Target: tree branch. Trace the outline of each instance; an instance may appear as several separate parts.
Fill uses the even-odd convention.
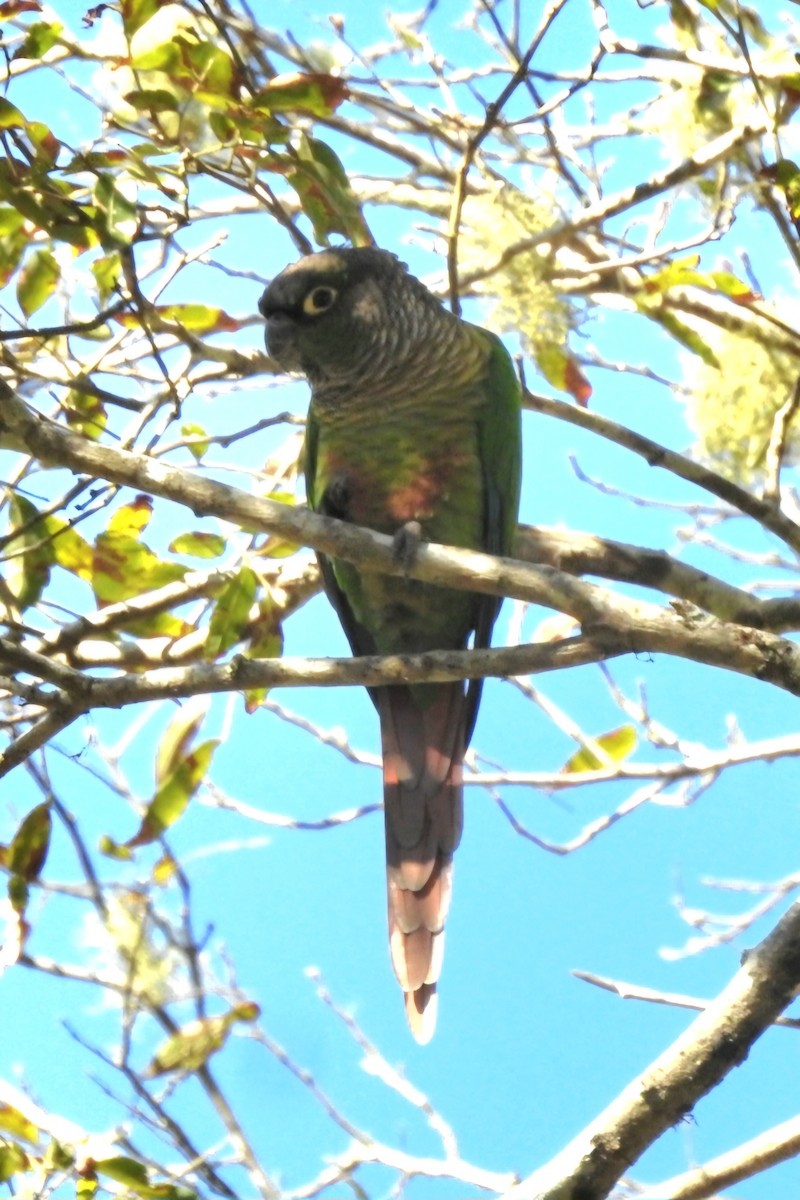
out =
[[[751,1047],[794,997],[800,977],[800,902],[795,902],[779,924],[747,958],[730,983],[686,1031],[612,1102],[610,1106],[549,1163],[503,1195],[506,1200],[602,1200],[643,1151],[687,1113],[736,1066],[744,1062]]]

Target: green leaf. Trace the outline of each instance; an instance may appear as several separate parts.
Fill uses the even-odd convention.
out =
[[[21,59],[35,60],[40,59],[58,42],[64,26],[57,22],[36,22],[29,26],[21,45],[17,48],[12,56],[14,60]]]
[[[107,835],[102,835],[98,843],[99,850],[104,855],[119,861],[131,861],[133,858],[133,854],[127,845],[118,843]]]
[[[116,1156],[94,1162],[94,1169],[99,1173],[105,1175],[126,1186],[136,1190],[142,1185],[147,1186],[149,1182],[148,1172],[144,1164],[133,1159],[123,1156]]]
[[[638,743],[637,733],[634,727],[625,725],[598,736],[593,739],[599,748],[614,762],[622,762],[634,751]],[[587,747],[579,750],[569,759],[562,769],[563,773],[579,773],[604,769],[608,764]]]
[[[50,807],[48,803],[42,803],[29,812],[19,826],[8,848],[7,855],[7,866],[10,871],[26,881],[31,881],[38,878],[45,864],[49,848],[52,826]]]
[[[26,123],[25,119],[20,110],[3,96],[0,96],[0,128],[24,127]]]
[[[184,423],[181,427],[181,433],[183,437],[193,440],[187,442],[187,448],[196,460],[199,461],[203,458],[209,447],[209,442],[207,439],[207,432],[203,426],[195,423]]]
[[[284,643],[279,611],[271,599],[268,597],[259,603],[259,615],[251,628],[251,643],[245,649],[244,653],[247,658],[256,659],[278,658],[282,655]],[[265,688],[245,689],[244,696],[245,708],[248,713],[255,711],[266,699],[269,689]]]
[[[27,1171],[31,1164],[27,1154],[18,1144],[5,1142],[0,1144],[0,1182],[5,1183],[11,1180],[16,1173]]]
[[[217,739],[209,739],[187,753],[159,786],[153,799],[147,808],[138,831],[124,843],[120,844],[108,837],[102,837],[100,848],[108,857],[128,859],[131,851],[155,841],[177,822],[184,813],[191,799],[206,776],[214,753],[219,743]]]
[[[257,594],[257,579],[253,571],[247,567],[243,567],[224,587],[218,596],[210,619],[208,636],[205,649],[205,657],[211,659],[217,657],[241,640],[250,621],[251,608]]]
[[[5,237],[18,231],[24,223],[24,218],[20,212],[14,208],[4,206],[0,208],[0,236]]]
[[[662,306],[651,311],[645,310],[647,315],[660,324],[679,342],[709,365],[721,369],[719,361],[711,348],[698,332],[683,322],[668,308]]]
[[[128,246],[138,231],[139,220],[136,202],[122,190],[121,181],[106,173],[101,173],[95,184],[93,197],[103,220],[103,232],[110,242]],[[128,175],[125,182],[129,186],[133,186],[133,182]]]
[[[209,704],[208,697],[197,697],[180,708],[169,723],[159,743],[155,760],[155,776],[157,784],[164,782],[180,764],[207,715]]]
[[[100,257],[93,262],[91,267],[97,286],[99,299],[102,306],[106,304],[111,295],[116,292],[121,271],[121,259],[118,251],[113,251]]]
[[[41,307],[53,293],[61,277],[61,272],[57,262],[49,250],[37,249],[28,256],[20,272],[16,289],[17,300],[25,316],[29,317]]]
[[[183,1027],[180,1032],[170,1037],[159,1047],[144,1074],[147,1079],[174,1071],[189,1073],[196,1071],[205,1064],[211,1055],[221,1049],[228,1035],[231,1023],[228,1014],[222,1017],[212,1017],[196,1020]]]
[[[175,112],[180,102],[178,89],[172,90],[164,88],[156,89],[137,89],[126,93],[123,98],[128,103],[137,110],[151,113],[166,112]]]
[[[8,898],[12,908],[18,916],[22,917],[26,910],[29,898],[29,889],[28,884],[22,876],[14,874],[9,877],[7,888]],[[21,949],[26,937],[27,929],[25,922],[19,921],[19,945]]]
[[[233,1024],[239,1021],[252,1022],[260,1017],[260,1007],[253,1002],[248,1001],[240,1004],[221,1016],[199,1019],[189,1023],[176,1034],[167,1039],[158,1049],[150,1065],[144,1073],[148,1078],[179,1070],[186,1073],[194,1072],[204,1065],[212,1054],[222,1048]]]
[[[36,508],[25,496],[14,493],[9,504],[10,530],[7,548],[6,582],[21,612],[37,603],[50,579],[50,571],[55,559],[55,548],[44,521]]]
[[[106,410],[99,397],[89,392],[78,391],[73,389],[68,394],[63,405],[63,410],[69,427],[91,440],[99,440],[106,426],[107,420]]]
[[[208,703],[206,698],[184,705],[168,725],[157,750],[155,766],[157,785],[155,795],[145,811],[138,831],[121,847],[111,839],[104,839],[101,847],[106,854],[117,858],[119,849],[127,852],[140,846],[150,844],[175,824],[185,811],[190,800],[207,774],[218,740],[210,739],[193,748],[191,744],[207,713]]]
[[[220,535],[201,531],[194,531],[179,535],[169,545],[170,552],[180,554],[186,554],[205,559],[218,557],[224,553],[227,547],[227,540]]]
[[[793,220],[800,220],[800,169],[794,161],[786,159],[780,159],[772,167],[766,168],[763,174],[773,178],[784,194],[790,214]],[[797,88],[800,90],[800,81]]]
[[[121,7],[124,32],[129,39],[145,22],[152,17],[161,5],[164,0],[123,0]]]
[[[93,572],[93,550],[87,541],[71,526],[61,518],[53,514],[43,519],[45,527],[52,540],[53,557],[55,563],[85,581],[91,581]]]

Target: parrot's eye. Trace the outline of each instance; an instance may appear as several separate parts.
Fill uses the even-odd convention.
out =
[[[331,308],[337,296],[336,290],[327,286],[318,286],[308,293],[303,302],[303,310],[306,315],[317,315]]]

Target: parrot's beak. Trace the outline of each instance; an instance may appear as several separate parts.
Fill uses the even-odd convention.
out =
[[[285,370],[300,370],[300,362],[296,340],[296,322],[287,312],[268,308],[262,303],[261,310],[266,319],[265,341],[268,354]]]

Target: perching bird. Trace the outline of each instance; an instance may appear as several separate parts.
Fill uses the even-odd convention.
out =
[[[301,258],[271,281],[260,302],[269,354],[283,369],[305,373],[312,389],[305,444],[305,472],[310,508],[394,537],[400,553],[418,539],[509,555],[517,522],[520,469],[520,389],[510,356],[496,336],[451,314],[392,254],[373,248],[327,250]],[[476,717],[482,681],[468,683],[396,685],[369,689],[381,722],[390,946],[393,968],[404,991],[409,1025],[418,1042],[426,1043],[434,1032],[445,919],[450,899],[452,858],[462,830],[462,763]],[[464,648],[472,634],[475,647],[487,647],[500,600],[361,569],[345,561],[319,554],[323,583],[355,654],[405,654]]]

